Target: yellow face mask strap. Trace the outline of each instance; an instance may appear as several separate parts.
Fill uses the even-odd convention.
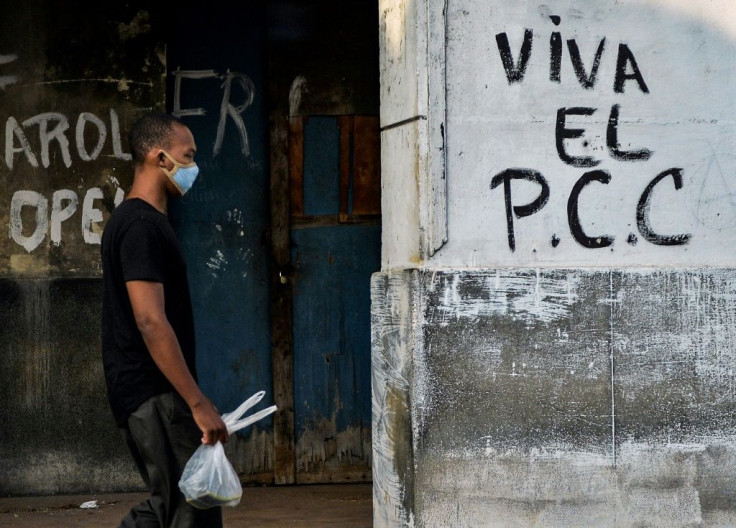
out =
[[[174,168],[170,171],[163,167],[162,166],[162,170],[165,174],[171,178],[174,174],[178,168],[188,168],[196,166],[196,162],[192,162],[185,164],[183,164],[175,160],[169,153],[162,149],[162,153],[174,164]]]

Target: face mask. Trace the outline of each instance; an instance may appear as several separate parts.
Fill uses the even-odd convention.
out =
[[[169,154],[165,151],[162,151],[167,158],[174,164],[174,168],[170,171],[163,167],[162,170],[172,181],[180,192],[182,196],[192,187],[197,177],[199,170],[195,162],[184,164],[178,162]]]

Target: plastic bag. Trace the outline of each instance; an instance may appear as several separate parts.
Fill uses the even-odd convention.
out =
[[[242,486],[238,476],[227,457],[221,442],[212,445],[202,444],[195,452],[187,463],[179,482],[179,487],[188,503],[197,508],[204,509],[219,506],[237,506],[242,498]],[[226,425],[229,433],[235,432],[267,416],[278,409],[275,405],[241,419],[244,413],[263,398],[265,391],[260,391],[252,396],[231,413],[222,414],[222,418]]]
[[[239,478],[227,457],[221,442],[212,445],[202,444],[195,452],[186,465],[180,481],[179,486],[188,503],[197,508],[204,509],[219,506],[235,506],[239,504],[242,494],[242,487]]]

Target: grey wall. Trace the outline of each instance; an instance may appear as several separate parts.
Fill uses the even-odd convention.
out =
[[[389,491],[398,485],[401,499],[392,503],[384,494],[376,493],[376,526],[682,526],[730,526],[736,524],[736,458],[733,373],[736,306],[734,271],[727,269],[693,270],[503,270],[380,273],[373,279],[375,486]]]

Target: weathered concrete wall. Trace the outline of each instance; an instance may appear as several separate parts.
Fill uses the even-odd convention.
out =
[[[736,305],[736,273],[730,269],[652,271],[640,269],[584,270],[579,269],[523,270],[502,269],[477,271],[418,271],[374,276],[374,426],[376,526],[731,526],[736,524],[736,423],[733,415]]]
[[[78,0],[65,5],[38,0],[20,6],[6,3],[2,5],[0,28],[2,102],[0,106],[0,121],[3,125],[0,171],[0,230],[7,235],[0,238],[0,277],[94,277],[100,274],[99,243],[104,221],[123,196],[132,179],[125,136],[130,125],[144,110],[164,105],[165,49],[161,32],[151,12],[131,4],[101,9],[88,0]],[[80,13],[84,13],[84,24],[79,21]]]
[[[381,4],[381,117],[384,134],[386,223],[383,262],[386,269],[424,265],[446,267],[590,265],[594,266],[667,265],[731,265],[734,249],[721,243],[736,229],[729,197],[736,145],[732,122],[736,31],[731,4],[703,2],[695,12],[685,1],[607,1],[594,4],[570,0],[550,6],[523,2],[385,0]]]
[[[206,2],[172,12],[147,1],[121,2],[31,0],[0,5],[0,165],[0,401],[0,494],[74,493],[140,489],[143,485],[113,424],[100,366],[100,237],[106,220],[133,182],[126,133],[140,114],[153,108],[178,112],[196,135],[200,178],[184,199],[171,201],[169,213],[187,259],[195,311],[200,384],[221,410],[231,410],[256,390],[286,394],[278,414],[289,437],[276,438],[269,418],[233,436],[225,449],[244,483],[272,483],[279,468],[291,467],[292,479],[297,459],[305,481],[370,478],[370,429],[341,424],[336,412],[294,437],[293,379],[276,375],[281,386],[272,387],[272,347],[291,340],[291,307],[268,295],[273,284],[285,291],[272,257],[276,245],[289,257],[289,193],[272,192],[271,184],[288,192],[289,162],[286,132],[289,115],[377,114],[377,19],[372,2]],[[364,345],[360,363],[338,360],[357,374],[344,378],[359,384],[362,390],[319,394],[344,416],[355,412],[350,402],[359,403],[362,423],[368,424],[368,349]],[[319,358],[322,371],[332,376],[338,363]],[[364,297],[347,296],[367,310],[367,281],[362,283]],[[292,348],[276,369],[294,369]],[[311,412],[319,401],[298,401],[298,407]],[[269,164],[269,134],[275,139]]]
[[[736,137],[733,119],[735,7],[729,3],[640,0],[543,4],[529,2],[388,0],[380,2],[384,197],[383,272],[373,278],[374,488],[375,526],[735,526],[736,425],[733,418],[734,249],[729,242],[736,227],[730,198]]]
[[[371,287],[372,305],[371,315],[372,333],[372,415],[374,518],[374,526],[402,526],[408,522],[414,509],[414,466],[412,439],[411,381],[413,365],[415,327],[412,317],[418,312],[414,306],[416,288],[411,287],[414,276],[410,271],[402,274],[374,274]]]
[[[140,489],[142,483],[112,419],[105,392],[99,345],[99,315],[101,308],[101,281],[97,279],[76,279],[20,280],[0,279],[0,355],[2,362],[0,376],[3,404],[0,408],[0,450],[3,462],[0,466],[0,493],[7,495],[102,492]]]

